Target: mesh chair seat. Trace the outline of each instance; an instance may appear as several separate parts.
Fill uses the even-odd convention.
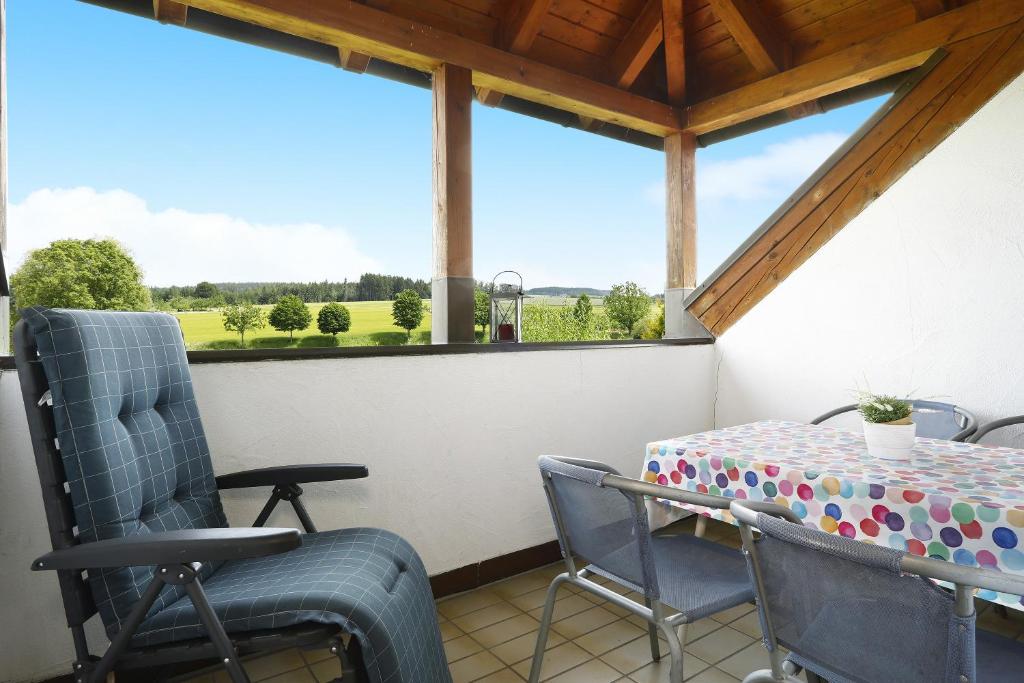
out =
[[[746,602],[754,601],[754,592],[742,553],[707,540],[689,535],[651,537],[654,564],[657,575],[661,602],[684,614],[690,622]],[[625,585],[642,594],[643,588],[596,565],[589,565],[588,570]]]
[[[975,634],[976,656],[976,675],[978,683],[990,683],[1019,681],[1024,671],[1024,643],[1019,642],[994,633],[978,629]]]
[[[285,554],[227,562],[203,583],[209,602],[228,633],[277,629],[308,622],[335,624],[360,639],[370,680],[436,681],[447,680],[447,668],[434,615],[434,607],[426,570],[413,548],[398,535],[380,529],[352,528],[304,535],[302,546]],[[202,637],[203,633],[198,614],[187,595],[143,621],[132,644],[142,646]]]

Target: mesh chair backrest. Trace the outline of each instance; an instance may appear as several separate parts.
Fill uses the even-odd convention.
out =
[[[658,598],[658,585],[654,569],[646,507],[638,505],[635,498],[619,490],[602,486],[603,478],[614,471],[582,466],[552,457],[540,457],[539,465],[547,487],[555,523],[563,553],[579,555],[605,572],[621,578],[644,589],[645,595],[652,600]]]
[[[957,683],[962,675],[974,682],[974,616],[963,618],[955,615],[953,597],[926,578],[900,574],[900,561],[904,553],[793,524],[761,513],[756,522],[762,533],[747,561],[757,561],[763,588],[759,597],[763,620],[766,616],[778,644],[791,650],[795,659],[830,680],[865,681],[896,680]]]
[[[917,435],[925,438],[944,439],[949,439],[964,429],[961,418],[955,411],[955,406],[947,403],[921,400],[914,400],[912,403],[914,410],[912,417],[913,422],[917,425]]]
[[[227,526],[215,482],[209,452],[196,405],[183,342],[177,320],[168,314],[43,309],[37,307],[21,312],[33,336],[52,397],[54,425],[81,542],[85,542],[159,531]],[[89,572],[89,582],[97,608],[110,633],[117,630],[152,578],[152,567],[134,567]],[[154,613],[184,595],[183,587],[167,587],[150,612]],[[204,566],[203,577],[215,568]]]

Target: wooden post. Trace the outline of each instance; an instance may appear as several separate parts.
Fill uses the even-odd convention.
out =
[[[683,306],[684,299],[696,286],[696,167],[695,163],[696,137],[688,133],[678,133],[665,138],[666,173],[666,245],[667,265],[665,334],[666,338],[677,338],[701,333],[700,326],[687,314]]]
[[[472,197],[471,108],[474,93],[471,70],[443,63],[433,74],[433,194],[434,200],[432,310],[432,344],[474,342],[474,281],[472,263]]]
[[[0,0],[0,258],[4,258],[4,266],[8,266],[6,259],[8,242],[7,227],[8,178],[7,157],[8,146],[7,127],[8,114],[7,107],[7,74],[6,51],[7,45],[6,22],[6,0]],[[7,355],[11,354],[10,343],[10,297],[0,295],[0,355]]]

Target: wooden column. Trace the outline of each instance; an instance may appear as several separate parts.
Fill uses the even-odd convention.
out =
[[[666,175],[666,246],[667,264],[665,337],[670,338],[692,336],[701,330],[694,327],[692,318],[687,314],[683,306],[683,300],[696,286],[696,167],[695,163],[696,137],[688,133],[678,133],[665,138]]]
[[[471,107],[474,94],[471,70],[445,64],[433,72],[433,196],[434,200],[432,309],[432,342],[436,344],[474,342],[474,284],[472,261],[472,199]]]

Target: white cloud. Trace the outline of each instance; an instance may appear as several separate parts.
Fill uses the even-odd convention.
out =
[[[798,137],[765,146],[760,152],[739,158],[712,162],[697,166],[697,200],[714,201],[751,201],[775,198],[780,201],[793,191],[839,147],[848,136],[837,132],[825,132]],[[648,187],[646,194],[649,200],[664,203],[664,186],[659,182]]]
[[[353,279],[365,272],[380,272],[380,263],[360,251],[352,237],[344,229],[312,223],[284,224],[258,224],[220,213],[196,213],[174,208],[153,212],[142,198],[124,190],[100,191],[83,187],[71,189],[42,189],[31,193],[24,201],[9,206],[10,272],[20,265],[28,251],[62,238],[114,238],[128,248],[144,271],[147,285],[193,284],[199,281],[297,281]]]

